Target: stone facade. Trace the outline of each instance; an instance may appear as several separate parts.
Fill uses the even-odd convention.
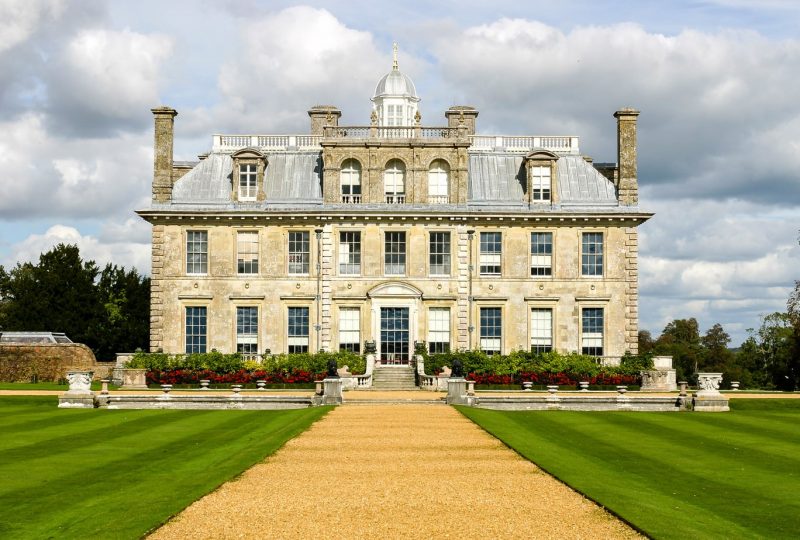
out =
[[[349,328],[351,342],[355,333],[362,353],[364,341],[377,340],[380,354],[382,321],[386,308],[402,308],[408,319],[405,337],[410,356],[415,341],[429,341],[431,309],[449,308],[449,328],[443,328],[450,350],[481,348],[483,307],[499,309],[501,325],[499,352],[530,348],[535,339],[531,310],[552,310],[551,347],[562,352],[585,350],[584,309],[600,308],[602,317],[597,353],[612,357],[638,351],[638,226],[652,215],[639,210],[636,158],[636,110],[622,109],[616,113],[619,164],[597,164],[577,154],[576,137],[508,137],[476,135],[477,109],[461,105],[446,110],[447,127],[380,126],[374,114],[371,126],[339,126],[340,111],[332,106],[315,106],[309,111],[311,136],[215,136],[214,148],[187,173],[185,162],[171,166],[174,109],[154,108],[156,140],[152,206],[138,213],[153,225],[151,333],[151,351],[186,352],[187,308],[200,307],[207,316],[202,329],[205,349],[229,352],[237,350],[237,308],[257,308],[256,351],[286,352],[291,343],[287,314],[292,307],[308,308],[307,350],[339,350],[343,309],[357,309],[357,328]],[[258,198],[248,203],[237,200],[238,167],[250,160],[258,165]],[[548,274],[533,276],[533,233],[549,233],[552,243]],[[482,272],[481,233],[499,233],[498,272]],[[594,233],[603,255],[595,274],[588,274],[583,266],[586,233]],[[206,239],[203,272],[189,272],[189,235]],[[357,272],[346,272],[343,243],[348,233],[356,233],[360,248]],[[389,233],[404,233],[404,268],[388,265]],[[254,233],[257,249],[248,255],[254,267],[243,273],[238,233]],[[445,265],[431,266],[433,239],[437,233],[449,233]],[[404,187],[401,198],[389,198],[386,171],[392,165],[402,170]],[[358,163],[358,194],[344,196],[343,166]],[[432,195],[434,169],[447,180],[445,192]],[[288,251],[296,232],[307,241],[302,255]],[[295,257],[302,257],[307,267],[296,272]],[[304,164],[319,160],[313,172]]]

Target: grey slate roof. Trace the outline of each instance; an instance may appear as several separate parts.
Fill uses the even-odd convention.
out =
[[[212,153],[176,182],[173,188],[172,203],[181,206],[242,208],[265,207],[301,208],[322,205],[322,159],[319,151],[291,151],[268,154],[264,182],[265,203],[235,203],[231,200],[232,172],[233,161],[228,153]],[[522,155],[500,152],[470,152],[469,160],[468,206],[479,208],[510,208],[526,206],[526,174]],[[614,185],[580,156],[567,155],[559,157],[557,164],[558,209],[595,207],[604,208],[619,206]],[[364,210],[366,205],[358,205]]]

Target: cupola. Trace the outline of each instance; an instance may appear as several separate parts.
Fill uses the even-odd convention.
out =
[[[399,70],[397,55],[397,44],[393,44],[393,63],[392,70],[381,78],[376,86],[374,94],[371,100],[373,104],[373,122],[380,126],[411,126],[418,123],[418,104],[420,99],[417,95],[413,81]]]

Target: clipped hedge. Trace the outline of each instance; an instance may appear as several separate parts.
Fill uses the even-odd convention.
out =
[[[641,383],[640,370],[653,368],[652,357],[627,355],[622,358],[620,366],[601,366],[594,357],[575,353],[532,353],[528,351],[515,351],[507,355],[488,355],[481,351],[459,351],[426,356],[425,370],[428,375],[439,374],[444,366],[452,367],[454,360],[460,360],[468,378],[480,384],[516,384],[529,381],[538,384],[574,385],[581,381],[588,381],[592,384],[611,385],[622,384],[633,385]]]
[[[247,384],[262,380],[276,384],[286,384],[309,383],[324,377],[330,359],[336,360],[338,369],[348,365],[351,373],[364,373],[366,366],[364,357],[348,351],[292,354],[262,355],[258,361],[244,359],[240,353],[226,354],[213,350],[207,353],[176,354],[136,352],[127,364],[128,368],[146,369],[148,384],[194,384],[203,379],[208,379],[214,384]]]

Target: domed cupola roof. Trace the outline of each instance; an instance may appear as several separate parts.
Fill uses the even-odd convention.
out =
[[[411,78],[401,72],[398,67],[397,54],[397,48],[395,44],[394,49],[394,57],[392,70],[381,78],[377,84],[375,90],[372,100],[374,101],[376,98],[389,96],[394,97],[403,97],[412,98],[413,101],[419,101],[415,86]]]

